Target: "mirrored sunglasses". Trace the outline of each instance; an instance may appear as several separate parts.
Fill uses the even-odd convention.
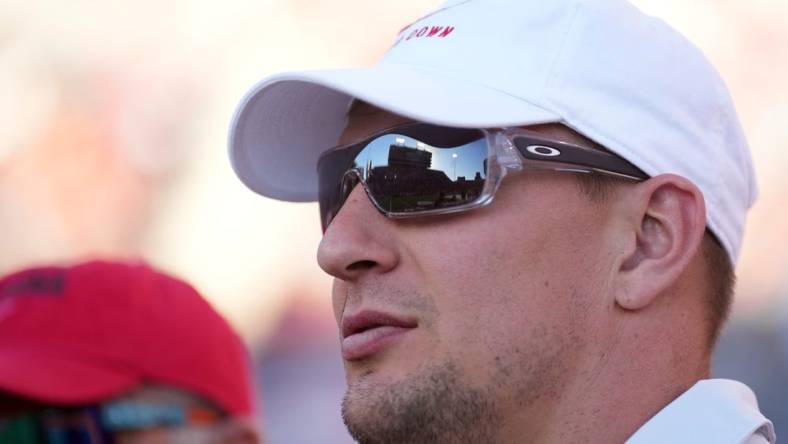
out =
[[[353,188],[360,183],[376,209],[389,218],[399,218],[451,213],[469,210],[489,204],[507,172],[534,169],[605,174],[632,180],[642,180],[649,177],[629,162],[609,152],[549,139],[536,132],[519,128],[491,129],[466,129],[440,126],[422,123],[410,123],[385,130],[361,141],[333,148],[322,154],[318,161],[319,201],[322,227],[324,231],[342,207]]]

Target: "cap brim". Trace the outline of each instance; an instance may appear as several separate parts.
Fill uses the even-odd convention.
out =
[[[385,110],[414,120],[454,127],[487,128],[535,124],[561,121],[557,115],[522,99],[486,86],[431,70],[413,66],[388,63],[369,68],[287,73],[267,78],[252,88],[240,104],[232,122],[229,137],[230,158],[235,171],[244,184],[257,193],[277,199],[291,201],[314,201],[317,197],[317,159],[322,152],[336,144],[345,125],[348,106],[355,97]]]
[[[76,404],[87,404],[105,400],[129,390],[139,383],[135,375],[125,372],[122,368],[104,367],[92,363],[88,360],[80,360],[78,356],[66,356],[61,354],[30,350],[1,349],[0,354],[0,390],[25,398],[47,403],[71,405]]]

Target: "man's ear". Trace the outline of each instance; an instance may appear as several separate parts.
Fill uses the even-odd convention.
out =
[[[618,305],[631,311],[644,308],[677,281],[697,253],[705,231],[705,206],[702,192],[692,183],[683,177],[671,174],[663,174],[637,184],[623,200],[627,223],[626,229],[631,231],[619,272],[621,283],[617,288],[615,297]]]

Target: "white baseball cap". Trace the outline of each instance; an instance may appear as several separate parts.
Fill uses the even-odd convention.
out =
[[[262,195],[286,201],[315,201],[318,195],[316,163],[320,153],[337,144],[344,126],[349,105],[356,98],[386,110],[419,121],[455,127],[488,128],[558,122],[576,130],[637,166],[651,176],[670,172],[689,179],[700,188],[706,200],[707,222],[734,262],[739,254],[746,213],[758,194],[750,154],[728,90],[701,51],[663,21],[646,15],[624,0],[453,0],[400,31],[394,44],[377,65],[367,68],[282,73],[266,78],[252,88],[238,106],[229,135],[230,158],[235,172],[248,187]]]

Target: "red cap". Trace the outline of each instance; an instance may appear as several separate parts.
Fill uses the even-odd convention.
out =
[[[106,400],[144,383],[167,385],[197,394],[213,402],[233,416],[245,416],[253,413],[253,392],[247,352],[239,338],[224,319],[187,283],[159,272],[142,263],[131,264],[96,261],[69,267],[51,267],[28,269],[0,279],[0,390],[45,402],[60,404],[86,404]]]

